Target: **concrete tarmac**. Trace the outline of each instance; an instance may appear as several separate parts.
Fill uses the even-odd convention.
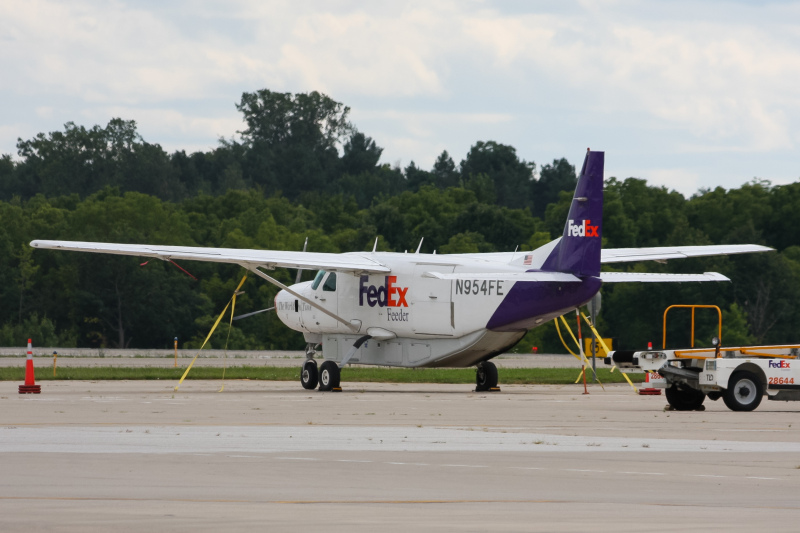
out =
[[[704,412],[668,412],[664,396],[635,396],[626,385],[591,386],[589,396],[578,386],[503,386],[500,393],[475,393],[466,385],[343,383],[344,393],[319,393],[288,382],[226,381],[223,393],[217,381],[186,381],[176,393],[173,381],[69,382],[43,382],[41,395],[17,395],[17,383],[0,382],[0,531],[306,531],[645,531],[797,531],[800,520],[800,403],[765,402],[753,413],[733,413],[720,402],[708,402]]]

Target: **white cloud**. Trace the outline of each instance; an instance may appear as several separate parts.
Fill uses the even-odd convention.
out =
[[[12,151],[17,137],[32,131],[51,131],[82,117],[105,125],[110,113],[137,120],[148,141],[172,147],[215,146],[218,135],[231,136],[242,124],[233,104],[243,92],[265,88],[289,92],[322,91],[351,107],[355,124],[385,147],[388,160],[429,161],[445,148],[458,160],[476,140],[494,139],[534,153],[527,157],[543,161],[536,148],[573,159],[580,156],[569,152],[574,145],[604,145],[633,152],[647,150],[674,157],[688,187],[691,173],[709,179],[684,158],[736,153],[749,154],[758,170],[743,169],[745,180],[755,174],[791,175],[786,159],[769,156],[790,153],[800,142],[800,21],[800,3],[757,5],[720,1],[707,4],[624,1],[509,4],[502,2],[312,3],[256,1],[148,4],[117,2],[35,0],[27,3],[0,4],[0,96],[8,110],[0,127],[0,152]],[[652,178],[640,163],[645,179],[664,179],[664,164],[652,166]]]
[[[486,44],[498,64],[512,68],[532,68],[551,83],[580,90],[585,100],[601,106],[609,112],[628,112],[633,108],[647,120],[682,129],[692,136],[719,143],[733,143],[741,150],[766,151],[793,147],[796,140],[785,110],[788,106],[796,116],[800,103],[793,88],[800,82],[800,51],[793,41],[775,36],[771,27],[754,27],[744,18],[736,23],[708,21],[665,21],[622,18],[596,10],[572,16],[505,15],[486,13],[479,19],[470,19],[466,25],[468,35]]]
[[[650,168],[645,170],[640,174],[631,174],[634,176],[645,178],[650,185],[655,186],[661,186],[665,187],[669,190],[676,190],[688,198],[695,193],[702,187],[701,176],[697,173],[689,169],[679,168]]]

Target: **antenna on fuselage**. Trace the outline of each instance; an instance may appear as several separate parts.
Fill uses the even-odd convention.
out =
[[[415,253],[418,254],[420,253],[420,251],[422,244],[424,240],[424,237],[422,237],[418,246]]]
[[[375,253],[377,249],[377,246],[379,237],[376,237],[373,248],[372,252]]]
[[[519,246],[518,244],[515,248],[514,252],[512,253],[512,257],[510,262],[509,263],[509,264],[513,263],[515,256],[515,255],[519,248]]]

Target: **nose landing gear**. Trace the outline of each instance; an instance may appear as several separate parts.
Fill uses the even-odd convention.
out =
[[[300,381],[304,389],[311,390],[315,389],[319,385],[319,391],[341,391],[340,384],[340,370],[338,365],[333,361],[325,361],[318,367],[317,362],[314,358],[318,344],[308,343],[306,347],[306,360],[301,369]]]
[[[316,361],[313,359],[307,359],[303,365],[301,372],[301,383],[304,389],[311,390],[315,389],[317,387],[319,375]]]

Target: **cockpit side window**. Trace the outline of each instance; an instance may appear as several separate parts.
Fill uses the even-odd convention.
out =
[[[336,272],[330,273],[323,286],[323,291],[334,292],[336,291]]]
[[[316,290],[321,282],[326,272],[327,271],[321,270],[317,272],[317,273],[311,287],[313,289],[311,290]]]

